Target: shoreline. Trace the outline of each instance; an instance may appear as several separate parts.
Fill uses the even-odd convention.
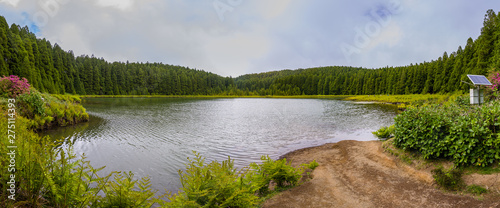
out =
[[[277,160],[285,159],[289,160],[286,158],[290,157],[295,154],[300,154],[301,152],[308,151],[315,148],[320,148],[318,147],[324,146],[330,144],[334,144],[339,143],[337,142],[335,143],[325,143],[320,145],[305,147],[293,150],[290,151],[278,157]],[[356,140],[341,140],[344,141],[358,141]],[[374,139],[373,141],[375,141]],[[342,141],[338,141],[340,142]]]
[[[246,95],[242,96],[230,95],[76,95],[82,98],[280,98],[303,99],[345,99],[351,96],[347,95],[299,95],[293,96],[271,95],[266,95],[262,96],[256,95]]]
[[[427,167],[415,167],[419,165],[409,165],[398,158],[385,151],[382,141],[375,140],[368,141],[344,140],[334,143],[327,143],[322,145],[298,149],[282,155],[280,159],[285,158],[295,166],[315,160],[320,164],[311,174],[312,179],[306,180],[303,184],[285,191],[265,201],[262,207],[495,207],[500,206],[500,195],[498,191],[499,187],[490,187],[490,194],[484,194],[479,197],[470,194],[445,192],[435,186],[430,170],[434,168],[431,164]],[[500,175],[499,174],[491,175],[490,181],[484,180],[486,176],[473,174],[463,177],[467,183],[480,184],[482,179],[489,183]]]

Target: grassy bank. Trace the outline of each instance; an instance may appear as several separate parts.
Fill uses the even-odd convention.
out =
[[[363,95],[349,96],[345,98],[346,100],[361,101],[369,101],[385,103],[396,104],[403,104],[410,105],[414,104],[435,103],[444,103],[455,100],[459,97],[466,95],[458,92],[453,94],[422,94],[400,95]]]
[[[257,96],[259,95],[251,96],[246,96],[224,95],[78,95],[78,97],[83,98],[272,98],[295,99],[316,99],[321,98],[342,99],[348,97],[343,95],[307,95],[287,96],[273,96],[269,95],[265,96]]]
[[[68,95],[52,95],[38,92],[36,89],[31,89],[29,94],[23,94],[14,98],[18,115],[27,119],[25,121],[29,129],[37,131],[63,126],[73,125],[82,122],[88,121],[89,116],[84,108],[80,104],[81,100],[78,96]],[[0,106],[4,111],[8,111],[9,99],[13,98],[0,97]]]
[[[378,102],[392,104],[398,104],[405,103],[403,104],[422,103],[428,102],[431,103],[441,103],[453,100],[460,96],[465,96],[461,93],[455,93],[453,94],[426,94],[396,95],[305,95],[283,96],[274,96],[270,95],[262,96],[254,95],[250,96],[222,95],[78,95],[78,97],[83,98],[285,98],[298,99],[302,98],[307,99],[341,99],[355,101],[365,101]]]
[[[246,96],[224,95],[80,95],[79,98],[199,98],[203,99],[236,98],[263,98],[286,99],[335,99],[353,101],[375,102],[385,104],[397,105],[401,109],[405,109],[412,106],[420,106],[430,104],[440,104],[453,102],[459,99],[463,102],[468,102],[468,98],[465,94],[458,93],[452,94],[431,94],[391,95],[306,95],[284,96]]]

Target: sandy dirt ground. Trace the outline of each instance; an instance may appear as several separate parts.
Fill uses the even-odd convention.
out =
[[[481,181],[493,187],[488,187],[492,193],[477,197],[471,195],[450,193],[439,189],[434,183],[429,169],[418,169],[408,165],[391,155],[384,152],[380,141],[370,141],[366,142],[354,141],[343,141],[333,144],[326,144],[321,146],[303,149],[292,152],[284,156],[288,160],[292,160],[292,165],[296,166],[302,163],[307,163],[315,159],[320,164],[312,173],[312,178],[301,185],[283,192],[266,201],[263,207],[277,207],[296,208],[315,207],[321,208],[330,207],[432,207],[462,207],[466,208],[475,207],[500,207],[500,198],[498,192],[500,180],[496,180],[498,175],[489,177],[479,176],[466,176],[466,182],[474,182]]]

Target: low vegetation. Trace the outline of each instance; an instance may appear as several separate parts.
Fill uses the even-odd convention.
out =
[[[411,108],[402,113],[395,118],[395,138],[394,143],[397,147],[420,152],[426,159],[447,158],[453,161],[455,164],[463,166],[471,165],[478,166],[487,166],[492,164],[500,158],[500,101],[494,101],[480,106],[442,105],[434,105],[417,108]]]
[[[444,169],[443,167],[439,167],[431,171],[433,173],[433,177],[435,181],[439,186],[444,188],[445,189],[451,191],[455,191],[462,190],[465,186],[465,184],[462,178],[463,172],[463,171],[454,167],[452,167],[449,169]]]
[[[292,167],[285,159],[277,160],[273,160],[267,156],[262,156],[262,164],[253,163],[248,167],[238,170],[234,167],[234,163],[230,158],[221,162],[214,161],[210,163],[205,163],[205,158],[201,157],[198,153],[195,153],[195,157],[189,160],[185,171],[179,171],[181,178],[182,187],[180,192],[176,194],[168,194],[169,202],[164,202],[160,204],[164,207],[256,207],[262,200],[260,199],[271,193],[270,187],[271,183],[275,185],[275,190],[280,190],[298,185],[305,167],[315,167],[315,161],[297,168]]]
[[[469,185],[471,186],[467,186],[466,189],[467,192],[475,195],[480,195],[486,193],[488,193],[488,190],[485,188],[481,186],[477,185]]]
[[[498,173],[498,167],[500,159],[500,101],[498,96],[500,79],[493,79],[494,86],[486,89],[486,94],[489,101],[481,105],[469,105],[466,96],[452,96],[444,102],[429,102],[422,105],[412,105],[395,118],[395,123],[392,129],[388,127],[384,127],[373,133],[380,138],[387,138],[393,133],[394,137],[383,144],[386,151],[398,157],[407,164],[427,167],[433,164],[438,167],[431,171],[435,182],[440,187],[449,191],[461,191],[477,195],[489,192],[486,188],[478,185],[465,185],[461,175],[474,173],[485,174]],[[444,168],[441,164],[447,164],[448,168]],[[491,73],[499,75],[496,71]],[[451,167],[448,163],[452,163]]]
[[[78,104],[82,101],[78,96],[72,95],[52,95],[45,93],[41,93],[30,85],[25,78],[21,79],[19,77],[12,75],[12,76],[0,78],[0,94],[2,95],[0,98],[0,107],[6,111],[7,109],[9,99],[15,101],[16,106],[15,107],[17,115],[27,119],[25,122],[27,122],[28,128],[37,131],[47,129],[58,126],[65,126],[87,121],[89,117],[84,108]]]
[[[372,132],[375,136],[381,140],[385,140],[393,137],[394,135],[394,125],[390,125],[392,126],[386,126],[382,127],[378,130],[374,132]]]
[[[432,104],[442,104],[446,105],[452,103],[461,103],[465,104],[469,102],[467,95],[466,95],[459,91],[453,93],[447,94],[420,94],[398,95],[365,95],[349,96],[345,98],[345,100],[360,101],[380,102],[381,103],[398,105],[399,109],[407,109],[405,108],[424,106]]]

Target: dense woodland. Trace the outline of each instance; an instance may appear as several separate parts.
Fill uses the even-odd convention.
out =
[[[293,70],[288,70],[258,74],[245,75],[235,79],[238,88],[247,91],[254,91],[260,94],[289,95],[345,95],[398,94],[443,93],[453,92],[459,90],[467,90],[471,87],[461,81],[468,81],[467,74],[475,74],[486,75],[489,70],[500,70],[500,13],[496,14],[492,9],[486,13],[480,36],[475,40],[469,38],[464,48],[459,46],[456,52],[448,53],[446,52],[436,60],[402,67],[388,67],[377,69],[369,69],[338,66]]]
[[[133,94],[140,95],[160,94],[171,95],[188,95],[193,94],[197,95],[220,94],[228,89],[233,82],[233,78],[225,78],[215,74],[189,68],[158,63],[126,63],[118,62],[110,63],[101,58],[82,56],[75,57],[72,51],[64,51],[58,44],[52,45],[47,39],[37,39],[35,35],[29,31],[28,27],[23,27],[13,24],[9,27],[4,17],[0,16],[0,75],[16,75],[27,78],[33,87],[41,91],[56,94],[105,95]]]
[[[4,17],[0,17],[0,75],[16,75],[27,78],[33,86],[41,91],[55,94],[106,95],[299,95],[346,95],[443,93],[453,92],[459,90],[465,91],[470,87],[460,81],[467,80],[466,74],[480,74],[485,75],[491,70],[500,69],[500,14],[488,9],[480,36],[475,40],[468,38],[465,47],[458,47],[457,51],[450,53],[444,52],[443,56],[433,61],[399,67],[388,67],[377,69],[356,68],[343,66],[337,66],[281,71],[244,75],[236,78],[226,77],[203,71],[159,63],[138,63],[108,62],[101,58],[82,56],[75,57],[72,51],[65,51],[56,44],[52,45],[47,39],[39,39],[25,27],[12,24],[10,28]]]

